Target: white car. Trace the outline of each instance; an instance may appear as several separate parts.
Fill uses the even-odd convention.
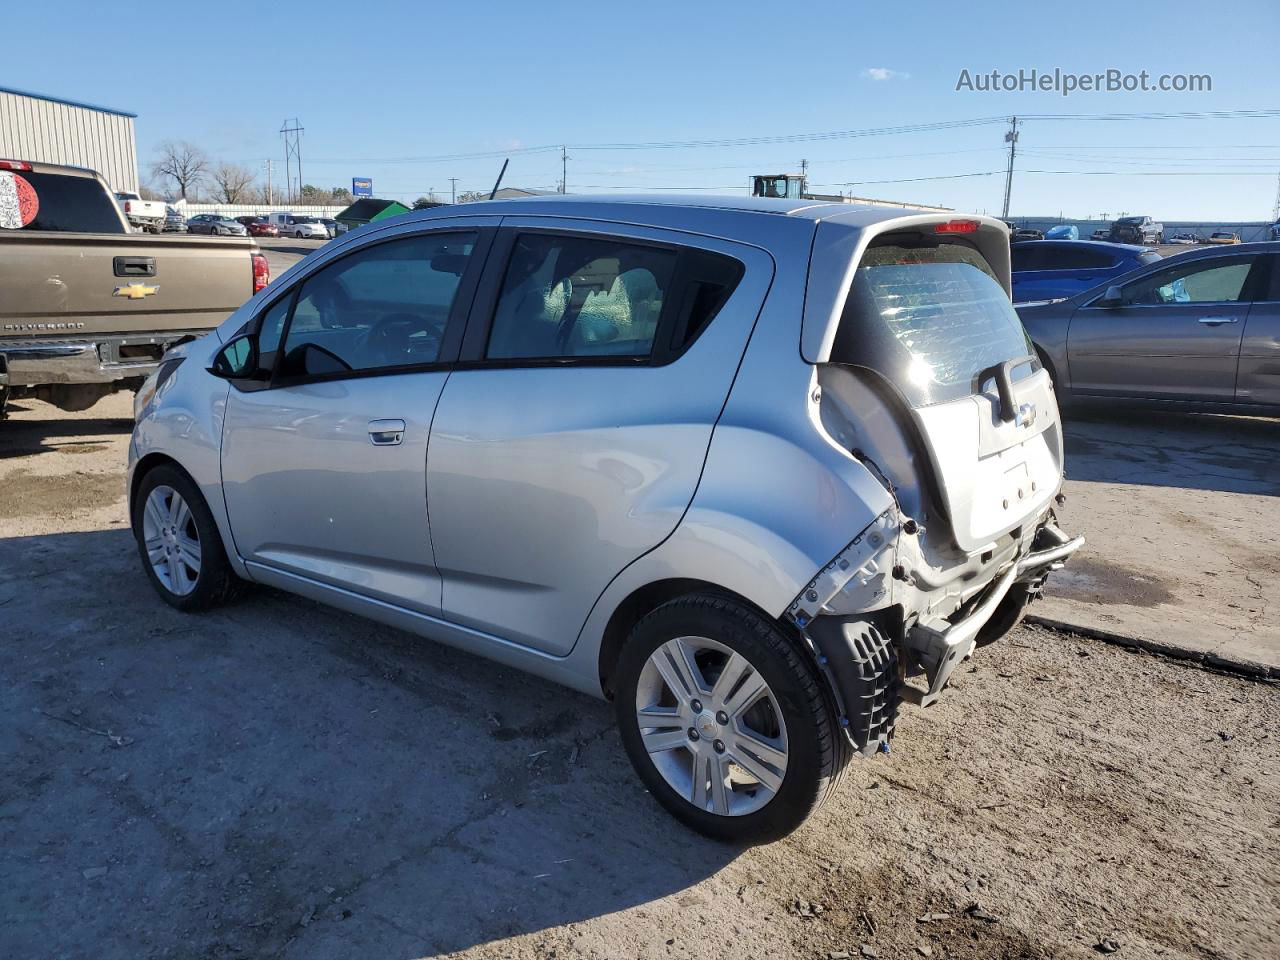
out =
[[[306,216],[289,216],[279,228],[282,236],[288,236],[298,239],[329,239],[329,234],[327,228],[319,219]]]

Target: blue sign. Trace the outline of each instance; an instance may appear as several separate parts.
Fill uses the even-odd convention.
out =
[[[355,197],[372,197],[372,180],[369,178],[352,178],[352,195]]]

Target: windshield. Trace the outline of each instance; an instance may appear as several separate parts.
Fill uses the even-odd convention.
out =
[[[300,217],[293,217],[293,223],[298,224],[307,224],[316,222],[314,218],[304,216]]]
[[[832,352],[832,361],[872,367],[894,383],[912,405],[921,406],[967,397],[979,389],[976,375],[1006,360],[1031,355],[1033,348],[1008,296],[980,252],[962,242],[927,242],[917,245],[904,239],[870,246],[855,274]]]

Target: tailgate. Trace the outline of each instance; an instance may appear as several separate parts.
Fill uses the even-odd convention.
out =
[[[1012,382],[1014,418],[1008,421],[1001,418],[1001,401],[994,384],[978,394],[912,411],[928,448],[957,546],[970,553],[988,546],[1010,530],[1041,514],[1058,490],[1063,470],[1063,447],[1059,415],[1048,372],[1040,368],[1031,376]]]
[[[106,235],[69,233],[0,231],[0,338],[50,335],[79,337],[159,331],[206,330],[214,328],[253,294],[252,254],[257,245],[247,238],[163,237],[138,234]]]

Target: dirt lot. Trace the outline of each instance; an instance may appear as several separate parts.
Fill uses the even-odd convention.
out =
[[[840,795],[807,827],[779,845],[743,850],[709,843],[676,826],[642,791],[622,754],[608,706],[442,647],[284,595],[258,589],[224,613],[186,618],[153,598],[124,525],[123,468],[130,406],[122,395],[74,416],[30,402],[0,429],[0,603],[8,649],[1,668],[0,953],[16,957],[416,957],[453,952],[472,957],[915,957],[998,958],[1099,956],[1096,944],[1114,940],[1122,957],[1257,958],[1280,953],[1280,691],[1275,687],[1033,628],[982,654],[938,707],[905,714],[892,756],[855,764]]]

